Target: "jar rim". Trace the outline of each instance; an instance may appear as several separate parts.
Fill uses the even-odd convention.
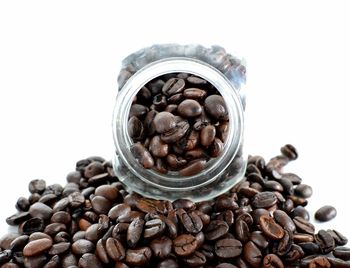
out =
[[[216,179],[228,166],[234,158],[238,151],[243,138],[244,122],[243,111],[243,107],[238,93],[234,86],[223,73],[218,70],[207,63],[197,59],[181,57],[169,57],[151,63],[145,66],[134,74],[125,84],[118,93],[113,113],[113,137],[117,155],[129,171],[134,175],[134,179],[138,179],[143,186],[151,185],[164,191],[186,191],[203,187]],[[143,86],[153,79],[162,75],[170,73],[182,73],[180,72],[190,73],[203,78],[212,84],[220,93],[225,100],[228,108],[230,126],[227,140],[224,144],[224,150],[220,156],[209,160],[204,170],[195,175],[183,177],[172,174],[161,174],[151,169],[144,169],[133,156],[130,149],[133,143],[127,132],[128,117],[133,98]],[[128,184],[125,179],[124,183]]]

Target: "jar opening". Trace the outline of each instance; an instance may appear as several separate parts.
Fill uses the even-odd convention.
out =
[[[224,171],[238,152],[242,140],[243,132],[243,109],[237,92],[233,86],[223,74],[203,61],[185,58],[167,58],[147,65],[132,76],[127,82],[118,94],[113,117],[113,129],[116,152],[120,160],[133,175],[144,182],[147,185],[152,185],[165,191],[169,191],[178,190],[179,188],[189,190],[209,184],[220,174]],[[127,127],[129,111],[134,97],[145,84],[157,77],[170,73],[189,73],[205,79],[217,89],[225,100],[230,118],[228,135],[222,154],[216,158],[212,158],[208,161],[204,170],[197,174],[185,177],[180,177],[177,172],[170,172],[164,175],[150,169],[143,168],[133,156],[130,149],[133,144],[133,142],[127,131]]]

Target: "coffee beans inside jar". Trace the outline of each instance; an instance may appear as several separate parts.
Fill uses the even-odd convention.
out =
[[[145,169],[152,169],[163,174],[170,172],[177,172],[181,176],[189,176],[197,174],[204,170],[208,161],[213,158],[219,157],[223,150],[229,128],[229,116],[225,101],[216,88],[206,80],[188,73],[170,73],[154,79],[141,88],[134,99],[129,112],[128,131],[130,137],[134,143],[131,149],[134,156]]]
[[[315,226],[309,221],[309,214],[306,208],[310,188],[306,198],[300,195],[300,185],[308,189],[297,174],[283,172],[283,166],[296,158],[279,155],[266,162],[262,156],[249,156],[245,179],[217,198],[197,203],[187,199],[180,199],[173,201],[149,199],[134,193],[128,193],[113,172],[111,163],[100,157],[91,157],[77,161],[75,170],[67,174],[67,182],[65,186],[57,184],[47,185],[44,180],[34,180],[29,183],[29,197],[19,197],[16,206],[18,212],[6,219],[7,223],[18,228],[17,232],[6,234],[0,238],[0,268],[40,267],[123,268],[141,267],[158,268],[198,267],[221,268],[252,267],[256,268],[311,267],[350,267],[350,248],[346,246],[348,239],[335,229],[315,230]],[[321,209],[321,215],[329,215],[335,208],[327,206]]]

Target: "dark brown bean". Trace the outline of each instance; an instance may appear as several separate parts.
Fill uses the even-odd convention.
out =
[[[126,254],[125,250],[122,244],[118,239],[112,238],[111,237],[106,240],[106,251],[108,255],[112,260],[117,261],[123,260],[125,258]]]
[[[177,113],[186,118],[195,117],[200,115],[202,112],[202,106],[196,101],[191,99],[187,99],[183,101],[178,105]]]
[[[227,239],[222,239],[217,241],[215,244],[215,252],[218,257],[223,258],[232,258],[236,257],[240,255],[242,251],[242,245],[240,241],[236,239],[232,239],[226,238]]]
[[[162,87],[162,91],[165,95],[170,96],[179,93],[183,90],[185,86],[185,82],[183,79],[179,78],[172,78],[165,82],[164,86]]]
[[[140,143],[137,143],[132,146],[131,150],[134,156],[144,168],[152,168],[154,164],[154,161],[149,151]]]
[[[280,225],[276,223],[272,217],[264,215],[262,215],[259,220],[260,227],[263,233],[269,238],[275,240],[281,239],[283,237],[284,233],[283,229]]]
[[[199,173],[204,170],[206,164],[206,160],[204,159],[196,159],[198,160],[194,160],[188,163],[188,165],[181,169],[179,172],[181,176],[190,176],[195,175]]]
[[[218,95],[210,95],[212,96],[208,96],[205,100],[205,109],[208,114],[212,117],[217,120],[228,120],[228,112],[225,101],[224,100],[222,96]]]
[[[206,91],[198,88],[188,88],[184,90],[183,95],[185,98],[192,99],[201,99],[205,97],[207,93]]]
[[[126,263],[130,265],[138,266],[142,266],[148,263],[150,260],[152,256],[152,252],[150,248],[148,247],[140,247],[142,248],[132,249],[128,249],[126,252]]]
[[[184,235],[180,235],[173,241],[174,251],[177,255],[182,257],[187,256],[188,256],[194,253],[197,247],[197,241],[195,237],[191,235],[187,234],[182,234]]]
[[[337,213],[336,209],[332,206],[327,205],[320,208],[315,212],[315,219],[319,221],[323,222],[331,220],[336,217]]]
[[[153,120],[153,126],[158,133],[162,134],[169,131],[175,127],[176,125],[175,119],[174,115],[168,112],[161,112],[156,114]]]
[[[135,116],[133,116],[129,119],[128,124],[128,133],[131,138],[135,141],[138,141],[143,139],[144,133],[144,126],[140,119],[139,119]]]
[[[35,256],[35,255],[39,255],[44,252],[51,248],[52,244],[52,240],[47,238],[43,238],[41,239],[35,240],[30,242],[24,247],[23,251],[23,255],[26,257]]]
[[[168,155],[169,151],[169,145],[162,140],[161,140],[160,136],[156,135],[151,139],[149,147],[149,150],[154,157],[165,157]]]
[[[216,132],[216,128],[212,125],[208,125],[203,128],[200,133],[200,141],[202,146],[207,147],[212,144],[215,138]]]

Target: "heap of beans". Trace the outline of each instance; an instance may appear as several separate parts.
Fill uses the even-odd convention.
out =
[[[220,155],[223,149],[228,132],[229,120],[226,104],[223,98],[216,89],[207,81],[199,77],[184,73],[175,73],[156,78],[145,85],[136,96],[130,109],[128,125],[128,132],[134,143],[132,150],[135,157],[144,168],[152,168],[157,171],[164,174],[170,171],[178,171],[181,176],[188,176],[197,174],[204,169],[207,161]]]
[[[109,268],[144,267],[170,268],[185,267],[241,268],[248,267],[260,268],[307,267],[350,267],[350,249],[344,246],[348,240],[339,232],[331,229],[315,231],[315,227],[309,221],[309,214],[305,208],[308,198],[312,193],[311,187],[302,183],[301,178],[293,173],[285,173],[282,169],[288,162],[297,158],[297,152],[293,146],[287,145],[281,149],[282,154],[275,157],[267,162],[260,156],[250,156],[245,178],[228,192],[212,200],[196,203],[189,200],[163,201],[149,199],[124,190],[123,186],[114,175],[110,163],[99,157],[91,157],[77,162],[75,170],[67,175],[67,184],[63,187],[58,184],[48,185],[42,180],[34,180],[29,183],[30,198],[20,197],[16,203],[17,213],[7,219],[9,225],[18,225],[18,232],[5,234],[0,240],[0,268],[37,267],[52,268],[56,267]],[[317,211],[317,219],[328,220],[336,215],[334,207],[326,206]]]

